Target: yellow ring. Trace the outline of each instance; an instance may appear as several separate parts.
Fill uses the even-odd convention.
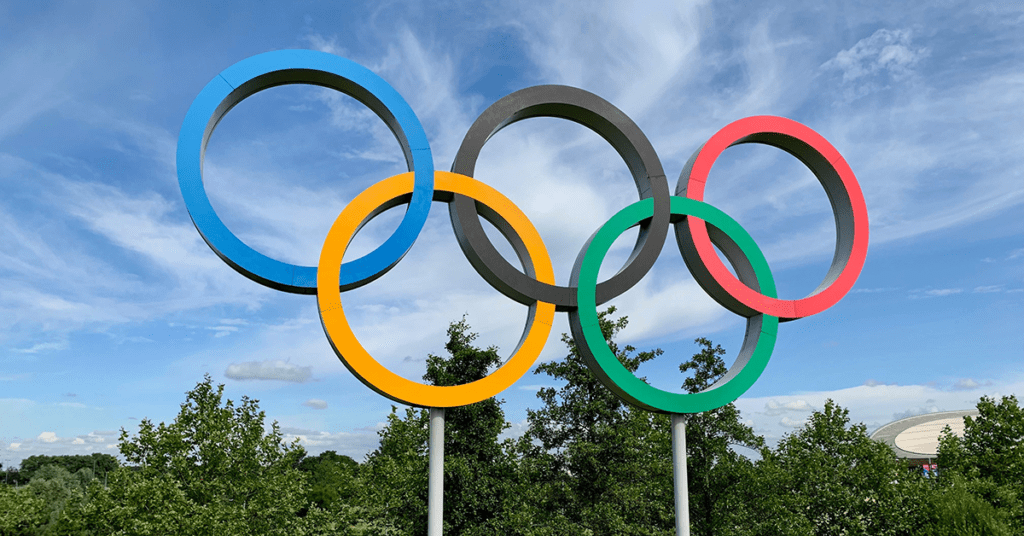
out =
[[[397,402],[420,407],[453,407],[471,404],[492,397],[508,388],[528,371],[539,355],[549,335],[555,312],[555,304],[537,302],[532,305],[524,336],[511,358],[493,373],[477,381],[457,386],[432,386],[409,380],[390,371],[374,359],[357,340],[344,314],[338,284],[341,265],[345,251],[360,228],[383,209],[408,199],[413,190],[414,173],[409,172],[394,176],[374,184],[353,199],[334,222],[322,249],[317,272],[317,297],[321,321],[328,339],[338,356],[351,372],[370,388]],[[538,281],[551,284],[555,283],[551,260],[539,234],[527,217],[508,199],[496,190],[468,176],[435,170],[434,200],[447,198],[452,194],[461,194],[489,207],[517,233],[524,243]]]

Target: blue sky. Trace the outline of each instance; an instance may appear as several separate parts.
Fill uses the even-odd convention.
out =
[[[355,380],[334,356],[320,326],[313,297],[282,294],[250,282],[219,260],[194,230],[178,189],[174,165],[177,135],[192,98],[220,71],[243,58],[273,49],[310,48],[342,55],[371,69],[402,93],[425,127],[437,169],[448,169],[468,126],[485,107],[512,91],[537,84],[571,84],[605,97],[638,123],[659,153],[672,187],[687,157],[717,130],[736,119],[761,113],[789,117],[816,129],[843,154],[860,180],[872,224],[867,263],[855,288],[840,304],[817,316],[784,324],[766,373],[737,403],[755,430],[776,441],[832,397],[871,429],[902,415],[972,407],[980,396],[1024,393],[1024,151],[1024,8],[1012,3],[947,2],[895,7],[887,1],[836,7],[819,1],[778,4],[667,2],[628,8],[622,3],[315,3],[33,3],[0,5],[0,463],[11,465],[32,454],[115,452],[118,429],[137,430],[138,420],[171,421],[188,391],[208,372],[235,399],[248,395],[314,454],[328,448],[362,459],[392,404]],[[232,110],[218,127],[206,154],[206,185],[213,204],[230,229],[259,251],[289,262],[315,266],[327,229],[351,197],[377,181],[405,170],[399,146],[381,121],[352,99],[319,87],[285,86],[258,93]],[[526,309],[500,295],[475,274],[453,237],[446,208],[435,203],[425,229],[406,258],[386,276],[343,297],[357,336],[379,360],[410,379],[422,375],[426,354],[442,352],[446,326],[465,315],[482,343],[510,350],[519,339]],[[475,176],[509,196],[535,223],[552,254],[558,282],[565,283],[579,248],[594,230],[637,196],[624,164],[610,146],[586,128],[551,118],[513,124],[487,143]],[[794,159],[768,146],[742,146],[728,150],[711,172],[706,199],[742,223],[764,250],[784,298],[800,298],[815,288],[827,271],[835,241],[832,213],[822,187]],[[671,241],[642,284],[612,302],[631,319],[622,339],[642,349],[662,347],[666,354],[640,371],[661,388],[679,388],[678,364],[695,351],[694,337],[706,336],[736,355],[744,322],[710,300],[692,280]],[[548,377],[529,374],[501,395],[515,434]],[[393,210],[364,228],[352,253],[368,252],[390,234],[401,216]],[[559,335],[569,329],[561,313],[540,360],[563,356]],[[604,263],[609,274],[627,258],[631,237],[624,234]]]

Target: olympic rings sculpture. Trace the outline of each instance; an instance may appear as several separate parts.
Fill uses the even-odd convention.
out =
[[[363,66],[331,54],[307,50],[281,50],[250,57],[227,68],[205,86],[189,108],[177,144],[178,181],[193,223],[208,245],[232,268],[258,283],[289,293],[316,294],[324,332],[343,364],[368,387],[397,402],[424,407],[452,407],[478,402],[504,391],[530,369],[547,340],[556,311],[568,312],[572,334],[585,361],[601,382],[624,401],[652,411],[671,413],[701,413],[730,403],[752,386],[767,364],[775,344],[779,323],[819,313],[839,301],[851,289],[863,266],[868,245],[868,219],[863,194],[851,169],[836,149],[815,131],[794,121],[772,116],[750,117],[733,122],[714,134],[686,163],[672,196],[659,158],[645,135],[629,117],[605,100],[580,88],[552,85],[530,87],[508,95],[487,108],[471,126],[457,154],[451,172],[435,171],[426,134],[408,104],[389,84]],[[367,106],[388,125],[402,147],[410,171],[381,181],[364,190],[343,209],[327,235],[317,267],[298,266],[267,257],[240,241],[220,220],[209,201],[203,184],[202,167],[206,145],[217,124],[233,106],[259,91],[281,84],[319,85],[345,93]],[[475,270],[500,293],[530,308],[524,334],[512,357],[488,377],[460,386],[431,386],[403,378],[384,367],[363,348],[349,327],[339,293],[367,284],[394,267],[410,248],[424,225],[432,201],[447,202],[457,240]],[[509,199],[473,177],[476,159],[487,140],[507,125],[531,117],[561,117],[588,127],[608,141],[626,162],[641,198],[616,214],[591,236],[578,255],[568,286],[556,286],[549,255],[535,227]],[[631,374],[608,349],[598,323],[597,306],[629,290],[653,267],[672,225],[684,261],[698,283],[719,304],[748,320],[745,338],[735,363],[711,388],[699,393],[677,393],[657,389]],[[711,166],[726,147],[744,143],[759,143],[779,148],[798,158],[819,179],[830,200],[836,220],[837,242],[832,264],[822,284],[807,297],[796,300],[778,300],[771,270],[756,243],[736,221],[702,200]],[[399,226],[381,246],[359,259],[344,261],[345,250],[360,228],[385,210],[403,204],[409,205]],[[638,237],[628,261],[620,271],[604,282],[596,281],[601,263],[617,236],[638,225]],[[518,270],[501,255],[484,232],[480,216],[492,223],[512,245],[523,267]],[[736,275],[719,258],[714,247],[722,251]]]

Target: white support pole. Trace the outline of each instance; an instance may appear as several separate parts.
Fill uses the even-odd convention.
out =
[[[688,501],[688,488],[686,444],[685,432],[687,415],[681,414],[671,414],[674,495],[676,516],[676,536],[690,536]]]
[[[444,465],[444,408],[429,408],[429,442],[428,446],[429,458],[428,489],[428,536],[441,536],[443,525],[443,487]]]

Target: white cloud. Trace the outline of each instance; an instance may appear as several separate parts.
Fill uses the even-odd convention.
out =
[[[954,295],[962,293],[964,289],[958,288],[945,288],[941,289],[937,289],[917,290],[911,291],[910,298],[921,298],[942,297]]]
[[[65,341],[58,342],[38,343],[28,348],[14,349],[14,352],[26,354],[35,354],[45,352],[51,352],[63,350],[67,348],[69,344]]]
[[[225,376],[232,379],[241,380],[274,380],[301,383],[311,381],[312,367],[297,366],[280,360],[256,361],[230,364],[225,371]]]
[[[326,401],[319,399],[310,399],[305,401],[302,405],[308,407],[316,409],[327,409],[328,405]]]
[[[529,427],[529,421],[525,419],[520,421],[509,423],[511,425],[499,434],[499,441],[506,439],[515,439],[524,435]]]
[[[964,379],[957,382],[963,385],[979,384],[967,390],[957,390],[954,383],[943,386],[917,385],[865,385],[828,391],[803,392],[782,396],[739,398],[736,403],[744,418],[754,421],[755,432],[763,435],[772,444],[801,425],[799,418],[792,418],[786,415],[779,421],[778,412],[771,409],[775,403],[779,406],[808,404],[814,408],[823,408],[827,399],[831,399],[841,406],[849,410],[851,424],[864,423],[869,433],[884,424],[909,416],[940,411],[948,411],[974,408],[982,395],[995,397],[1012,394],[1019,396],[1024,393],[1024,381],[1020,377],[999,381],[980,382]]]
[[[297,439],[310,455],[317,455],[328,450],[332,450],[339,454],[350,456],[357,461],[362,461],[368,453],[379,445],[379,439],[376,429],[365,428],[346,432],[332,432],[310,430],[282,428],[284,442],[289,443]]]
[[[556,387],[555,385],[543,384],[528,384],[526,385],[520,385],[518,388],[521,390],[527,391],[536,392],[543,388],[549,388]]]
[[[962,390],[973,389],[981,385],[972,379],[967,378],[965,379],[961,379],[956,381],[954,385],[954,389],[958,390]]]
[[[8,283],[0,292],[0,313],[5,319],[0,338],[23,339],[32,334],[58,334],[81,329],[103,329],[111,325],[151,319],[173,311],[192,310],[224,302],[253,308],[259,304],[259,287],[242,280],[211,253],[180,208],[152,191],[130,194],[113,185],[74,180],[14,156],[0,153],[0,181],[13,181],[33,190],[31,213],[46,214],[45,222],[15,215],[20,208],[0,203],[0,273],[9,276]],[[24,346],[23,354],[63,349],[61,340]],[[141,284],[139,261],[156,276]]]
[[[939,406],[935,405],[935,400],[925,400],[925,405],[909,408],[902,412],[897,412],[892,415],[892,420],[895,421],[919,415],[940,412]],[[964,410],[968,408],[960,408]]]
[[[547,83],[561,83],[584,88],[604,96],[632,115],[640,115],[672,93],[682,77],[696,76],[700,42],[711,14],[706,2],[671,2],[649,3],[639,10],[626,3],[606,1],[590,5],[583,14],[575,4],[554,2],[537,5],[504,4],[497,18],[519,21],[514,27],[522,33],[532,59],[541,71],[536,78]]]
[[[56,405],[63,407],[67,407],[81,409],[88,407],[84,404],[76,402],[61,402]]]
[[[980,382],[970,378],[958,379],[953,385],[953,389],[959,391],[972,390],[984,387],[988,387],[993,385],[992,380],[986,380]]]
[[[779,422],[779,425],[789,428],[801,428],[807,423],[807,419],[792,419],[787,416],[782,418]]]
[[[804,400],[794,400],[781,403],[775,400],[769,400],[765,405],[765,409],[764,414],[769,415],[779,415],[788,412],[811,412],[816,409]]]
[[[843,72],[843,82],[849,82],[881,72],[886,72],[897,81],[911,74],[915,65],[930,54],[928,47],[913,47],[912,42],[912,33],[909,29],[897,30],[880,29],[870,36],[859,41],[849,49],[840,51],[836,56],[822,65],[822,69],[835,69]]]
[[[46,431],[33,438],[14,441],[6,445],[7,450],[16,453],[15,456],[48,455],[52,456],[61,455],[86,455],[96,452],[106,453],[117,456],[118,452],[116,443],[105,444],[112,436],[116,436],[117,432],[103,431],[96,431],[74,437],[62,437],[51,431]],[[11,465],[17,465],[21,460],[17,458],[11,460]]]
[[[222,337],[230,335],[230,334],[238,331],[238,327],[231,325],[223,325],[219,326],[215,326],[207,327],[206,330],[211,330],[215,332],[214,337]]]
[[[899,289],[898,288],[892,287],[868,288],[862,288],[858,287],[851,290],[850,293],[872,293],[891,292]]]

